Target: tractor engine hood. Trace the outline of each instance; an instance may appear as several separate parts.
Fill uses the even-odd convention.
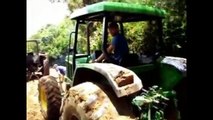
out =
[[[164,58],[163,59],[161,62],[162,63],[174,66],[176,68],[183,73],[184,76],[186,76],[187,68],[187,64],[186,66],[187,61],[186,58],[176,57],[167,56]]]

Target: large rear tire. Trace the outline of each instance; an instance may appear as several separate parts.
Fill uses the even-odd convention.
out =
[[[116,109],[106,94],[96,85],[90,82],[86,82],[81,84],[80,84],[71,88],[70,89],[66,97],[65,96],[64,105],[62,111],[62,120],[97,120],[95,119],[102,120],[116,120],[119,116],[119,115]]]
[[[40,78],[38,86],[39,96],[39,102],[41,107],[41,111],[43,116],[45,120],[59,120],[60,115],[60,111],[61,101],[62,98],[58,84],[55,78],[51,76],[45,76],[41,78]]]

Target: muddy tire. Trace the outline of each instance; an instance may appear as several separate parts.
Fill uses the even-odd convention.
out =
[[[64,103],[62,111],[62,120],[97,120],[95,119],[104,120],[113,120],[117,119],[119,115],[117,111],[108,97],[98,86],[90,82],[86,82],[81,84],[80,84],[71,88],[70,89],[68,93],[65,97]]]
[[[41,112],[45,120],[59,120],[60,114],[60,109],[62,96],[61,95],[60,90],[58,86],[58,84],[55,78],[51,76],[45,76],[41,78],[40,78],[38,86],[39,96],[39,101],[41,108]]]

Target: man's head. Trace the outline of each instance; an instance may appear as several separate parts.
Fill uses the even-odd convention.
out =
[[[118,32],[119,34],[119,28],[117,23],[115,22],[111,22],[108,27],[109,29],[109,33],[113,36],[115,36]]]

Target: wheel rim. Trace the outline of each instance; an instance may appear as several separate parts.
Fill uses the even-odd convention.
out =
[[[45,92],[44,87],[41,87],[40,96],[40,100],[41,106],[44,111],[47,111],[47,97]]]

